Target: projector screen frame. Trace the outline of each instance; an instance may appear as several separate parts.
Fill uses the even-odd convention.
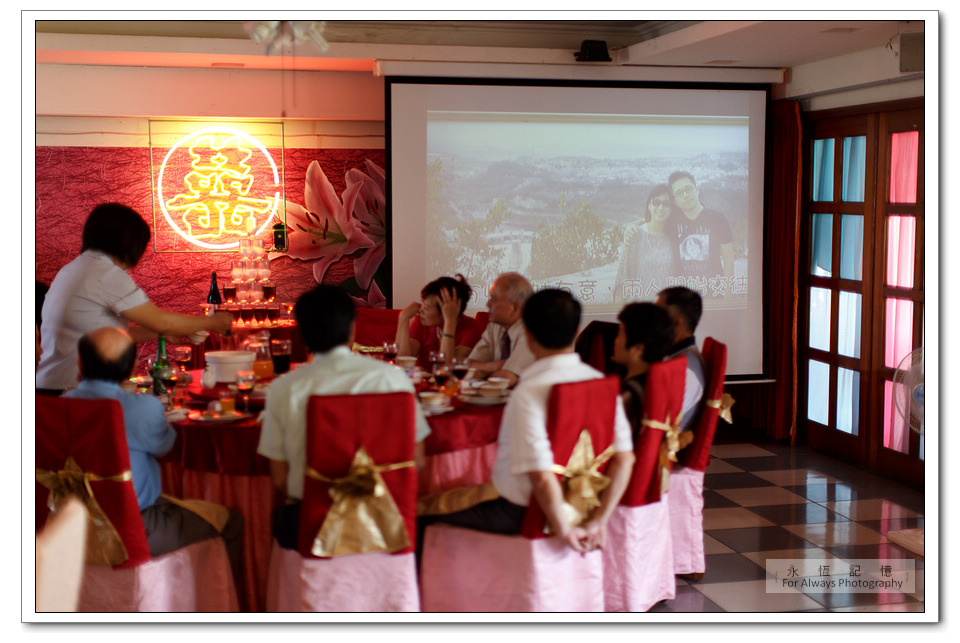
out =
[[[506,78],[415,76],[393,75],[384,77],[385,87],[386,223],[386,252],[384,293],[387,308],[395,307],[393,287],[394,235],[393,196],[394,163],[393,136],[393,86],[405,84],[475,86],[557,87],[586,88],[698,90],[717,91],[746,91],[763,93],[764,98],[763,158],[760,163],[763,169],[762,189],[763,193],[760,206],[761,224],[765,230],[768,220],[767,202],[770,191],[770,124],[771,86],[765,83],[729,83],[650,81],[595,81],[525,78]],[[768,271],[761,268],[759,294],[762,341],[761,356],[761,372],[731,374],[726,377],[728,383],[769,381],[769,343],[767,299],[768,285]],[[761,232],[760,244],[763,249],[765,235]],[[764,251],[763,262],[768,262]]]

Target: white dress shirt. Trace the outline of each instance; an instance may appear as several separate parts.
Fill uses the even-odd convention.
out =
[[[338,346],[324,354],[314,353],[312,361],[300,365],[293,371],[283,375],[273,381],[267,391],[263,425],[257,452],[269,459],[288,462],[287,495],[292,498],[302,499],[305,468],[306,409],[309,396],[316,395],[355,394],[390,392],[406,392],[415,393],[413,385],[404,371],[397,367],[368,357],[353,354],[346,346]],[[415,420],[415,441],[419,442],[429,435],[430,430],[418,401],[416,401]]]
[[[480,340],[473,349],[468,358],[481,362],[499,361],[500,355],[501,338],[505,332],[510,338],[511,346],[511,352],[502,369],[519,375],[534,362],[535,358],[528,348],[522,320],[518,320],[508,328],[494,322],[489,322]]]
[[[501,496],[514,504],[528,506],[532,492],[532,484],[527,473],[537,471],[547,471],[553,468],[554,458],[546,428],[547,404],[551,388],[554,384],[603,378],[604,374],[584,363],[576,353],[565,353],[537,360],[523,372],[520,382],[514,390],[505,408],[498,439],[498,450],[492,473],[492,482]],[[617,452],[631,451],[633,447],[630,427],[619,395],[616,395],[614,446]]]

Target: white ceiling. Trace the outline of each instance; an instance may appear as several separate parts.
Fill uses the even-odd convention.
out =
[[[831,21],[815,20],[741,21],[327,21],[324,34],[332,47],[323,54],[307,43],[284,55],[265,56],[263,47],[248,40],[242,21],[37,21],[37,63],[273,69],[317,69],[368,72],[377,60],[483,62],[589,65],[637,65],[784,69],[877,47],[894,46],[899,33],[924,30],[923,21]],[[606,41],[613,61],[608,63],[576,63],[574,53],[585,39]]]

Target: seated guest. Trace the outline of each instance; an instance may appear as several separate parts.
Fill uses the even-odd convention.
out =
[[[632,427],[635,441],[643,418],[643,405],[646,376],[650,364],[661,361],[673,344],[674,324],[665,309],[649,302],[627,304],[618,316],[619,327],[614,346],[613,361],[626,367],[626,375],[621,384],[623,402],[627,417]]]
[[[542,508],[554,533],[577,552],[584,552],[603,546],[606,523],[620,499],[631,476],[634,459],[629,425],[618,397],[617,403],[614,445],[616,452],[611,459],[606,473],[611,482],[600,494],[600,504],[587,521],[578,526],[571,526],[564,516],[562,488],[553,470],[554,458],[547,432],[547,402],[553,384],[602,378],[603,374],[582,362],[574,350],[574,341],[580,319],[580,304],[566,291],[547,289],[530,296],[523,308],[526,340],[536,360],[524,373],[505,408],[498,439],[498,450],[492,472],[492,483],[500,497],[455,513],[425,517],[417,522],[422,530],[429,523],[441,522],[494,533],[520,534],[527,506],[533,496]]]
[[[306,463],[306,413],[309,397],[313,395],[351,394],[393,392],[414,392],[414,387],[404,372],[388,364],[352,353],[353,333],[356,310],[352,299],[341,289],[328,285],[320,285],[301,296],[295,305],[294,315],[313,359],[294,370],[275,379],[269,387],[265,404],[264,419],[257,452],[269,459],[273,484],[286,503],[281,503],[274,520],[274,535],[282,548],[296,549],[300,507]],[[423,440],[430,432],[425,417],[417,403],[416,420],[416,460],[419,466],[423,457]]]
[[[474,318],[463,314],[472,295],[472,289],[461,274],[454,278],[444,276],[427,284],[421,291],[421,302],[412,302],[400,312],[396,340],[399,356],[416,356],[421,367],[429,370],[433,366],[429,358],[430,352],[443,352],[447,364],[455,360],[465,360],[479,339],[481,332],[480,324]]]
[[[664,359],[668,359],[680,355],[686,355],[687,366],[683,404],[682,430],[692,430],[696,423],[705,389],[704,360],[697,346],[694,334],[702,314],[702,300],[700,295],[687,287],[678,286],[661,290],[655,304],[665,308],[674,322],[674,342]]]
[[[502,377],[509,380],[511,386],[516,384],[522,371],[534,362],[534,357],[527,345],[522,316],[522,309],[525,301],[533,292],[530,283],[521,275],[514,272],[500,274],[491,288],[487,306],[490,314],[489,323],[480,340],[470,354],[468,362],[481,376]]]
[[[81,380],[76,388],[65,393],[64,397],[90,399],[116,399],[121,404],[133,482],[151,556],[156,556],[220,535],[225,542],[235,582],[239,582],[241,543],[244,517],[231,510],[226,524],[219,533],[215,527],[198,515],[161,495],[161,470],[156,458],[165,455],[174,445],[176,434],[165,418],[163,405],[155,396],[124,392],[119,384],[131,376],[136,362],[136,347],[127,331],[106,326],[80,337],[77,347]]]

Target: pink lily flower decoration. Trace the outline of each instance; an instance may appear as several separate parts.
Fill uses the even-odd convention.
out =
[[[357,169],[351,169],[344,175],[348,191],[354,186],[359,190],[351,212],[353,217],[358,223],[360,228],[372,243],[371,247],[354,261],[354,271],[358,285],[365,289],[369,287],[376,272],[385,257],[386,247],[385,219],[386,215],[385,174],[384,170],[370,160],[365,160],[367,173]]]
[[[355,302],[357,306],[367,308],[385,308],[386,304],[386,299],[375,281],[372,281],[366,299],[355,297],[351,297]]]
[[[372,247],[374,243],[355,223],[351,215],[361,188],[360,184],[349,185],[344,189],[342,202],[317,161],[312,161],[307,170],[304,200],[306,207],[287,201],[286,206],[288,233],[288,257],[315,262],[313,268],[315,280],[320,284],[329,266],[343,256],[359,250]]]

